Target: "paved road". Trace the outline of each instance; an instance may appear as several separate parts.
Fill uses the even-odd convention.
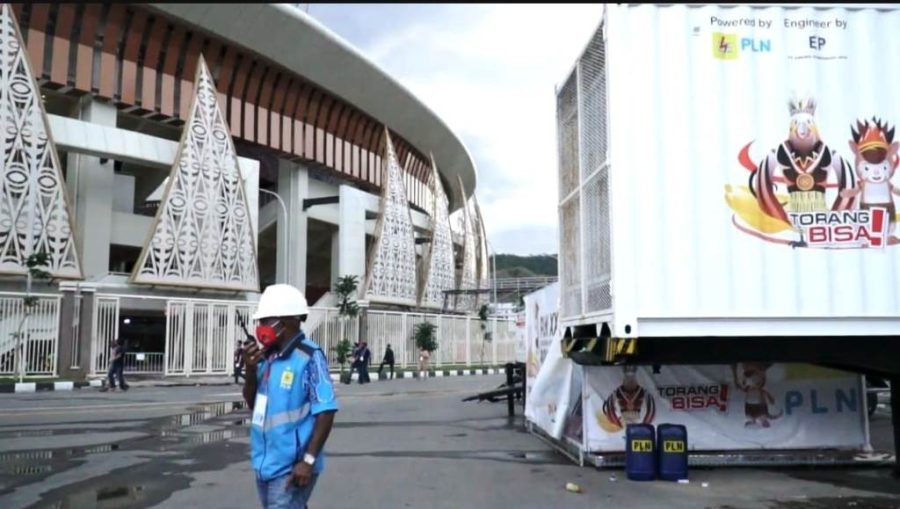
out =
[[[638,507],[643,508],[900,508],[900,484],[889,478],[888,469],[763,470],[759,469],[693,470],[690,485],[627,482],[621,471],[580,469],[522,430],[521,420],[507,420],[503,404],[460,403],[463,396],[498,385],[502,377],[475,377],[420,381],[410,380],[338,388],[342,407],[329,446],[328,470],[315,491],[311,508],[357,509],[361,507],[445,509]],[[0,508],[41,507],[67,508],[184,507],[246,508],[257,506],[248,458],[247,417],[236,387],[138,388],[121,395],[91,391],[0,396]],[[873,421],[873,444],[889,448],[889,411],[883,407]],[[575,495],[562,489],[567,481],[579,482],[585,493]]]

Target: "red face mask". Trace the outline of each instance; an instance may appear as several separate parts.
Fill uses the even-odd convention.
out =
[[[256,337],[265,349],[277,343],[280,327],[276,330],[276,326],[281,325],[280,321],[271,325],[265,324],[261,324],[256,327]]]

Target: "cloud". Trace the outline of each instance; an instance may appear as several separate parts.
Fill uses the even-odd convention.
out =
[[[313,5],[310,13],[363,51],[366,55],[400,81],[447,122],[468,147],[480,172],[477,192],[489,237],[499,253],[534,254],[557,251],[557,176],[555,86],[564,79],[601,19],[602,8],[599,4],[491,5]]]

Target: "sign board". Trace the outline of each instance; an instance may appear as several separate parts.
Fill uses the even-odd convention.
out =
[[[868,445],[866,404],[861,378],[853,374],[802,364],[770,364],[753,362],[734,365],[686,366],[662,366],[657,375],[648,367],[584,367],[586,381],[584,386],[586,446],[590,452],[609,452],[624,451],[625,426],[630,423],[662,424],[668,423],[685,425],[689,433],[688,450],[735,450],[833,448],[861,449]],[[678,453],[685,444],[674,443],[662,446]]]

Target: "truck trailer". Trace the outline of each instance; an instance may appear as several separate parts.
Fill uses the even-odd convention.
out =
[[[564,354],[579,364],[720,364],[752,361],[812,363],[890,380],[895,389],[900,375],[900,216],[896,204],[900,198],[900,132],[900,6],[872,4],[672,4],[605,4],[600,25],[556,93],[558,150],[560,243],[560,319]],[[900,426],[894,413],[895,445],[900,445]],[[900,407],[896,388],[890,397],[895,409]]]

